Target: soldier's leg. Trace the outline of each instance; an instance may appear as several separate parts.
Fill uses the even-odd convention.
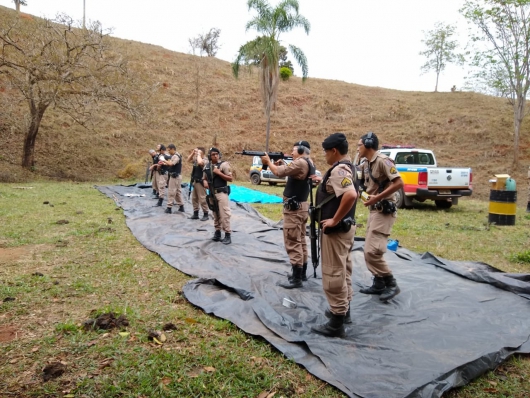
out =
[[[158,194],[158,177],[159,175],[157,171],[155,170],[153,171],[152,180],[152,187],[154,191]]]
[[[193,189],[191,194],[192,200],[193,211],[199,211],[199,193],[198,191],[199,187],[203,187],[203,191],[204,189],[204,188],[201,183],[194,182],[193,185]]]
[[[182,177],[180,174],[178,177],[173,180],[175,180],[176,190],[174,198],[177,206],[179,206],[178,211],[183,212],[184,212],[184,203],[182,193],[182,189],[181,185],[182,181]]]
[[[176,193],[176,191],[177,179],[173,178],[169,178],[168,189],[168,197],[166,213],[171,213],[174,200]]]
[[[227,244],[231,244],[231,227],[230,223],[231,211],[229,203],[229,196],[225,193],[220,193],[215,195],[218,199],[220,216],[222,229],[225,231],[225,235],[221,243]]]
[[[199,209],[199,205],[203,212],[203,216],[200,221],[207,221],[209,218],[208,214],[209,210],[206,199],[206,191],[202,184],[197,184],[197,193],[198,197],[197,212]]]
[[[164,200],[166,192],[167,178],[168,174],[166,173],[164,174],[160,174],[158,179],[159,199],[157,205],[158,206],[162,206],[163,198]]]
[[[302,224],[304,217],[304,211],[294,211],[284,210],[283,215],[283,226],[284,246],[289,257],[292,268],[292,274],[287,283],[282,283],[279,286],[289,289],[303,287],[302,281],[303,277],[303,263],[304,259],[303,248],[301,233],[302,228],[305,228],[305,224]]]

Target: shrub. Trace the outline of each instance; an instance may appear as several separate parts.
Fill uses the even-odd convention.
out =
[[[513,262],[520,263],[530,263],[530,250],[527,250],[525,251],[513,254],[510,256],[510,260]]]
[[[280,76],[283,81],[287,81],[292,75],[292,70],[287,67],[281,67],[280,70]]]

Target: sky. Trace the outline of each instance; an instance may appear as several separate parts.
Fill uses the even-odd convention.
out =
[[[307,36],[301,27],[279,37],[283,45],[292,44],[302,49],[307,57],[309,68],[309,77],[343,81],[363,85],[410,91],[434,91],[436,76],[433,71],[422,75],[420,68],[427,60],[418,53],[425,49],[422,41],[427,31],[432,30],[437,22],[456,25],[458,36],[454,38],[460,43],[462,52],[467,42],[467,23],[458,11],[462,6],[465,0],[379,0],[375,1],[359,0],[299,0],[300,7],[299,12],[311,22],[311,31]],[[191,53],[188,39],[207,32],[213,27],[221,29],[219,43],[221,47],[216,57],[232,63],[240,46],[258,35],[254,30],[245,31],[246,23],[255,15],[247,9],[247,0],[27,0],[28,6],[22,6],[20,11],[34,15],[53,18],[59,12],[65,13],[77,20],[82,20],[84,3],[86,21],[99,20],[105,28],[113,28],[112,36],[158,45],[177,52]],[[438,91],[449,91],[454,84],[458,89],[462,88],[467,71],[462,67],[449,64],[440,76]],[[0,0],[0,5],[13,8],[13,0]],[[295,68],[295,75],[301,75],[301,70],[290,56]],[[279,0],[268,0],[275,6]]]

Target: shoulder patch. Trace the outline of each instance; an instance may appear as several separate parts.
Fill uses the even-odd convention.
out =
[[[341,182],[342,187],[346,187],[352,185],[352,180],[349,178],[344,178]]]
[[[396,174],[397,172],[396,168],[393,166],[390,168],[390,174]]]
[[[342,169],[339,169],[338,171],[338,175],[340,176],[344,176],[346,175],[346,171]]]
[[[394,165],[394,163],[388,158],[384,160],[385,164],[391,167],[395,166]]]

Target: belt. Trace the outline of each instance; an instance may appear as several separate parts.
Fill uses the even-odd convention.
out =
[[[220,188],[214,189],[214,192],[217,193],[227,193],[227,188],[225,187]]]

